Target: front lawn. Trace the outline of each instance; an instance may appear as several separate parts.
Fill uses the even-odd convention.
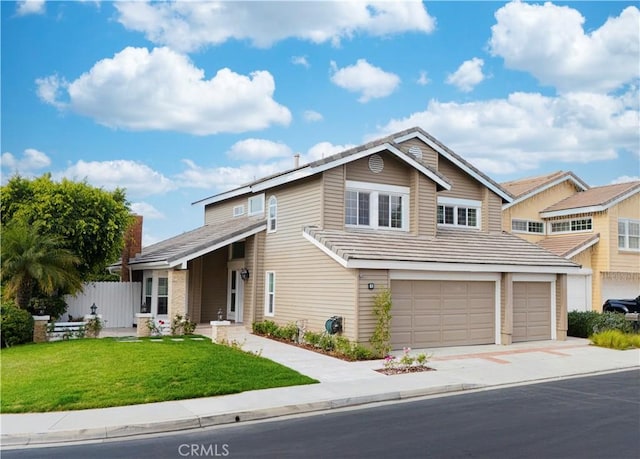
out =
[[[98,408],[223,395],[251,390],[316,383],[316,381],[293,370],[261,357],[222,345],[212,344],[209,339],[195,340],[185,337],[184,341],[175,341],[167,337],[160,340],[84,339],[18,346],[0,350],[1,372],[1,390],[0,413],[38,412]]]

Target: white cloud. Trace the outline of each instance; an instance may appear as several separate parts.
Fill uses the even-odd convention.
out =
[[[610,184],[617,184],[629,182],[640,181],[640,176],[628,176],[624,175],[626,176],[622,176],[615,178],[617,179],[612,180]]]
[[[476,85],[483,81],[485,77],[482,70],[484,63],[482,59],[474,57],[474,58],[463,62],[460,66],[454,73],[449,75],[446,80],[447,83],[455,86],[460,90],[464,92],[469,92],[473,90]]]
[[[38,93],[44,101],[56,106],[66,106],[69,110],[93,118],[99,123],[110,127],[134,130],[165,130],[183,132],[198,135],[209,135],[224,132],[241,132],[266,128],[273,124],[289,125],[292,113],[286,108],[274,101],[275,81],[268,71],[256,71],[247,76],[238,74],[227,68],[220,69],[213,78],[206,80],[202,69],[196,68],[188,58],[167,48],[155,48],[150,52],[145,48],[127,47],[112,58],[99,61],[91,69],[72,82],[64,85],[69,98],[69,103],[63,102],[59,96],[62,86],[57,75],[36,80]]]
[[[418,84],[423,86],[429,84],[430,82],[430,80],[426,71],[420,71],[420,74],[416,82]]]
[[[46,8],[45,4],[45,0],[21,0],[17,2],[17,15],[22,16],[32,14],[44,14]]]
[[[275,142],[264,139],[249,138],[235,143],[226,154],[231,158],[236,160],[253,161],[263,161],[275,158],[289,157],[293,155],[292,150],[286,145],[280,142]]]
[[[347,150],[356,146],[356,145],[347,144],[345,145],[335,145],[329,142],[321,142],[316,144],[309,149],[306,154],[302,155],[301,160],[301,164],[304,164],[327,157],[340,152]]]
[[[92,185],[112,190],[118,187],[125,188],[128,197],[141,197],[168,192],[176,188],[175,183],[164,175],[139,162],[128,160],[96,161],[88,162],[81,160],[56,175],[75,180],[81,180],[85,179]]]
[[[209,168],[200,166],[191,160],[185,159],[181,161],[188,167],[176,176],[176,180],[181,187],[190,188],[200,188],[218,191],[227,190],[286,169],[282,164],[276,163],[252,164],[247,163],[238,167],[215,167]],[[293,165],[293,160],[287,160],[290,169]]]
[[[147,2],[119,2],[113,3],[118,12],[118,21],[128,29],[142,32],[151,42],[187,52],[209,45],[218,45],[230,40],[247,40],[257,47],[268,47],[277,42],[289,38],[296,38],[316,43],[330,42],[335,45],[358,34],[376,36],[383,36],[407,32],[431,33],[435,27],[435,19],[430,16],[420,0],[398,2],[249,2],[161,2],[151,4]]]
[[[132,212],[138,215],[142,215],[146,219],[164,219],[166,218],[165,214],[164,214],[152,205],[146,202],[135,202],[130,205]]]
[[[309,68],[310,66],[306,56],[294,56],[291,58],[291,62],[295,65],[300,65],[306,68]]]
[[[36,79],[37,96],[44,102],[52,105],[60,109],[65,108],[67,104],[60,100],[63,94],[63,91],[68,87],[68,83],[57,75],[52,75],[47,77]]]
[[[331,81],[338,86],[353,92],[358,92],[362,94],[357,101],[365,103],[374,98],[380,98],[388,96],[393,93],[400,83],[400,78],[394,74],[383,70],[370,64],[364,59],[359,59],[355,65],[344,67],[339,69],[334,61],[331,62]]]
[[[425,111],[414,113],[405,118],[392,120],[374,136],[392,133],[413,126],[420,126],[485,172],[498,174],[530,170],[545,162],[555,161],[583,163],[616,158],[619,151],[627,150],[638,155],[638,127],[640,120],[639,112],[625,103],[626,96],[617,97],[584,93],[565,94],[559,97],[548,97],[535,93],[513,93],[506,99],[498,99],[465,103],[430,101]]]
[[[312,110],[308,110],[304,111],[303,116],[304,120],[308,122],[315,122],[322,121],[324,118],[322,114],[316,111]]]
[[[47,167],[51,164],[51,160],[46,154],[35,149],[30,148],[23,151],[22,158],[16,158],[12,153],[8,152],[3,153],[1,157],[1,168],[24,175],[29,175],[37,171]]]
[[[497,22],[493,27],[489,47],[491,55],[503,57],[507,68],[529,72],[543,84],[554,86],[561,91],[593,91],[604,92],[612,90],[626,83],[637,81],[640,62],[640,41],[638,37],[638,24],[640,20],[640,10],[632,6],[623,10],[618,17],[609,18],[602,26],[588,33],[584,29],[584,17],[576,10],[568,6],[558,6],[548,2],[543,5],[514,1],[499,9],[495,14]]]

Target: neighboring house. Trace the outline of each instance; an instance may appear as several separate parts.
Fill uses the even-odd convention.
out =
[[[569,297],[568,304],[569,310],[601,310],[603,302],[608,298],[634,298],[640,294],[640,181],[597,187],[590,187],[571,172],[560,172],[500,184],[516,198],[512,202],[503,204],[503,228],[558,255],[582,265],[582,273],[569,275],[568,282]]]
[[[391,337],[393,348],[516,342],[528,340],[562,339],[566,338],[567,274],[580,273],[580,266],[501,230],[502,205],[514,200],[508,192],[423,130],[413,128],[196,202],[204,207],[205,223],[202,227],[148,247],[129,262],[129,269],[143,272],[143,300],[158,319],[186,313],[194,320],[207,323],[221,317],[250,327],[253,322],[268,319],[281,324],[302,321],[308,330],[323,331],[326,320],[333,316],[343,317],[343,335],[366,344],[375,328],[374,296],[389,288],[393,298]]]

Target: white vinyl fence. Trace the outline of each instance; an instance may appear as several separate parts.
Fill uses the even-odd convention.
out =
[[[68,306],[67,314],[78,318],[90,313],[92,304],[96,305],[98,314],[106,321],[105,328],[126,327],[132,327],[135,321],[135,313],[139,311],[141,300],[141,282],[93,282],[84,284],[84,290],[76,296],[66,295],[65,300]],[[67,319],[64,314],[59,320]]]

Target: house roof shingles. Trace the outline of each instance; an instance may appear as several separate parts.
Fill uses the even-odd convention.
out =
[[[534,192],[541,189],[559,179],[565,178],[581,184],[584,189],[589,189],[588,185],[571,172],[557,171],[549,174],[525,178],[501,183],[501,186],[517,198]]]
[[[206,225],[144,248],[141,254],[130,260],[130,265],[146,263],[160,263],[165,262],[170,263],[177,260],[183,259],[207,249],[229,241],[236,237],[251,231],[259,231],[262,227],[266,227],[266,220],[263,218],[237,217],[216,225]]]
[[[599,240],[599,234],[585,233],[587,234],[573,234],[546,238],[536,243],[541,247],[561,257],[565,257],[571,254],[576,254],[589,247]]]
[[[534,244],[508,233],[483,233],[470,230],[450,229],[439,229],[435,237],[418,236],[407,234],[394,234],[366,231],[323,230],[317,227],[307,227],[303,230],[312,238],[346,262],[353,260],[420,262],[538,266],[565,268],[576,268],[580,266],[556,255]]]
[[[546,208],[541,212],[547,212],[562,211],[600,206],[606,208],[617,199],[636,190],[640,191],[640,181],[636,181],[597,187],[591,188],[585,191],[577,193],[562,200]]]

